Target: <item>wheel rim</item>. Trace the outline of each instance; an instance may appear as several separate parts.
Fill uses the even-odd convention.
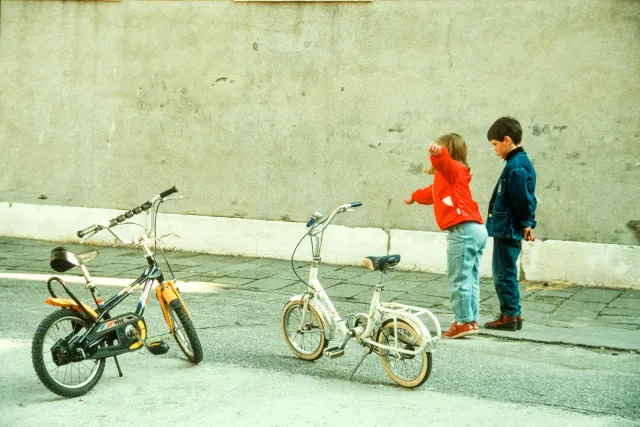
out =
[[[49,376],[53,381],[62,386],[68,388],[81,388],[90,382],[97,374],[100,364],[100,360],[86,359],[79,362],[72,362],[59,366],[54,361],[51,349],[60,339],[67,339],[77,334],[81,331],[87,329],[87,324],[79,318],[71,316],[66,316],[56,321],[50,326],[45,335],[42,347],[42,357],[46,371]]]
[[[405,354],[392,350],[381,350],[381,354],[392,373],[403,381],[410,382],[420,377],[424,367],[424,354],[418,354],[414,356]],[[399,323],[397,325],[397,335],[394,334],[394,324],[392,322],[382,330],[383,337],[382,344],[392,347],[397,347],[401,349],[414,350],[420,346],[421,342],[419,337],[415,331]]]
[[[304,314],[302,309],[298,304],[290,308],[285,315],[285,330],[289,341],[295,350],[303,354],[313,354],[320,348],[322,340],[322,330],[320,326],[320,320],[310,308]],[[305,317],[303,327],[299,330],[303,316]]]
[[[172,321],[173,329],[173,333],[178,343],[184,352],[193,358],[194,354],[193,349],[187,337],[183,326],[172,307],[170,305],[168,306]]]

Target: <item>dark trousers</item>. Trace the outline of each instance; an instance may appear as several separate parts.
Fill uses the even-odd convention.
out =
[[[500,303],[500,312],[508,316],[513,317],[521,314],[520,297],[519,292],[518,281],[517,260],[521,251],[521,241],[512,239],[493,238],[493,251],[492,270],[495,289]]]

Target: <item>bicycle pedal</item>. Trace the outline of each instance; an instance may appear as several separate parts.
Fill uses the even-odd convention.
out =
[[[337,346],[333,347],[331,347],[324,350],[324,356],[330,359],[332,359],[340,357],[344,355],[344,349],[341,349]]]
[[[166,354],[169,350],[170,349],[169,345],[162,341],[156,341],[158,342],[153,342],[149,344],[148,348],[150,352],[154,355],[159,355]]]

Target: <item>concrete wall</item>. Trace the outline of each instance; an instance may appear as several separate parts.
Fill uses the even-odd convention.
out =
[[[472,188],[483,213],[502,165],[484,136],[495,118],[508,113],[519,118],[525,130],[524,145],[538,170],[538,239],[637,245],[640,175],[640,1],[519,1],[375,0],[369,3],[242,3],[225,0],[184,2],[127,0],[119,2],[4,1],[0,5],[0,145],[1,151],[0,202],[126,209],[177,183],[187,199],[168,208],[172,213],[267,220],[303,221],[317,208],[328,210],[346,201],[361,200],[365,205],[358,215],[345,216],[340,223],[353,227],[437,231],[431,207],[404,206],[401,199],[432,180],[421,172],[428,164],[425,145],[444,132],[456,131],[467,138],[473,178]]]

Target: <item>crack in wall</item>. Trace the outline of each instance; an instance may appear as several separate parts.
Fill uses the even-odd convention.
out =
[[[389,229],[383,229],[385,228],[381,229],[387,234],[387,239],[386,254],[388,255],[390,254],[391,242],[391,230]]]
[[[448,27],[447,36],[447,41],[446,45],[449,63],[449,68],[452,68],[453,64],[452,63],[452,58],[450,46],[451,42],[451,38],[452,20],[450,15],[449,17]]]

